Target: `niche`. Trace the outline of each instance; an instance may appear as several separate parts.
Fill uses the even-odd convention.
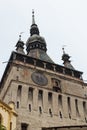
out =
[[[52,83],[53,91],[57,92],[61,92],[61,84],[60,80],[53,78],[51,79]]]

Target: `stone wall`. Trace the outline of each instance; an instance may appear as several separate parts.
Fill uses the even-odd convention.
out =
[[[19,130],[21,128],[21,124],[26,124],[29,130],[31,129],[33,130],[37,129],[38,130],[44,127],[52,127],[76,125],[82,125],[87,124],[87,100],[84,95],[85,93],[85,86],[83,82],[73,77],[68,76],[52,72],[53,71],[46,70],[39,68],[34,68],[34,66],[21,65],[19,66],[12,66],[11,70],[4,84],[3,91],[1,94],[1,98],[4,102],[8,103],[11,101],[15,103],[15,108],[18,114],[17,122],[17,126]],[[48,81],[48,82],[45,86],[37,84],[33,81],[31,77],[32,73],[36,72],[37,71],[44,74]],[[59,81],[60,85],[56,87],[60,87],[61,90],[57,92],[53,90],[54,84],[53,80],[58,81]]]

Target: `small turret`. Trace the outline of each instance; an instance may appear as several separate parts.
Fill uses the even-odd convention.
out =
[[[65,61],[63,63],[65,67],[70,69],[74,70],[74,68],[71,64],[71,63],[70,59],[69,61],[70,57],[67,53],[66,55],[64,48],[62,48],[63,50],[62,60]]]
[[[24,43],[21,39],[21,34],[23,33],[20,33],[18,43],[17,41],[16,47],[16,51],[19,53],[25,54],[24,51]]]

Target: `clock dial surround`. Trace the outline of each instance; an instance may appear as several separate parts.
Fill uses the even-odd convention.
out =
[[[39,72],[36,72],[32,73],[31,77],[34,83],[38,84],[39,85],[43,86],[47,85],[48,81],[46,77],[43,73]]]

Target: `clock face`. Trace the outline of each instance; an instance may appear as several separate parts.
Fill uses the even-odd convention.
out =
[[[34,82],[39,85],[45,86],[48,82],[48,81],[44,74],[40,72],[36,72],[32,73],[31,77]]]

